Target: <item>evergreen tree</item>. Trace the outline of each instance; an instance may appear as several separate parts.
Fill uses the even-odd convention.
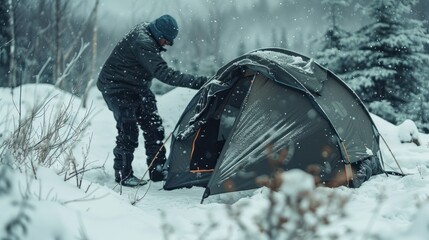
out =
[[[345,72],[346,67],[342,58],[342,50],[346,47],[343,39],[348,38],[350,34],[339,26],[338,22],[342,17],[342,7],[348,7],[350,3],[350,0],[323,0],[322,3],[327,13],[325,16],[329,21],[330,24],[327,29],[323,36],[319,42],[320,47],[320,51],[316,55],[318,62],[325,66],[336,73],[340,74]]]
[[[372,22],[360,29],[351,37],[347,39],[350,49],[346,53],[345,63],[348,67],[347,71],[343,76],[368,106],[370,111],[395,123],[399,122],[398,112],[412,114],[409,110],[409,104],[416,101],[415,97],[420,95],[422,90],[423,68],[428,63],[429,57],[424,51],[424,46],[429,36],[425,30],[421,21],[410,18],[411,8],[417,1],[411,0],[377,0],[372,2],[366,7]]]

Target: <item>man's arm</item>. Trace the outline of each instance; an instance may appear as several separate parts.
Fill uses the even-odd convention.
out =
[[[204,83],[207,82],[208,78],[200,76],[195,76],[181,72],[169,67],[157,50],[148,46],[140,46],[140,53],[137,53],[137,58],[141,65],[145,66],[148,71],[156,78],[165,83],[169,85],[189,88],[193,89],[197,89],[201,88]]]

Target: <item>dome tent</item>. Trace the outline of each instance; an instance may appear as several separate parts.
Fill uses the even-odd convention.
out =
[[[298,168],[311,173],[317,182],[329,186],[346,185],[352,187],[358,187],[371,176],[383,172],[380,162],[379,134],[367,110],[359,98],[341,79],[306,56],[285,49],[269,48],[252,51],[234,60],[222,67],[211,80],[202,87],[192,99],[182,115],[173,133],[173,138],[167,163],[168,175],[163,188],[167,190],[186,187],[199,186],[207,188],[203,197],[220,193],[253,189],[261,186],[258,180],[260,176],[270,176],[278,169],[286,170]]]

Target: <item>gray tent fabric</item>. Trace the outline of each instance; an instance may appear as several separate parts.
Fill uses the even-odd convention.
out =
[[[342,150],[347,149],[347,154],[351,163],[370,157],[379,151],[378,138],[378,134],[374,134],[373,130],[374,126],[371,120],[368,116],[368,113],[361,103],[358,97],[353,95],[348,92],[345,85],[341,84],[333,78],[331,76],[328,81],[325,82],[326,91],[321,96],[315,95],[315,100],[325,112],[334,126],[338,134],[345,146]]]
[[[317,114],[312,104],[299,92],[292,89],[282,88],[272,81],[259,75],[253,83],[252,88],[235,126],[228,140],[228,146],[219,157],[219,167],[213,174],[212,179],[208,184],[212,194],[221,193],[224,189],[223,182],[228,182],[228,192],[236,189],[245,190],[257,187],[254,179],[261,175],[269,175],[272,167],[264,161],[259,160],[275,156],[269,156],[268,150],[277,153],[284,149],[287,153],[283,159],[279,159],[283,169],[299,168],[303,169],[312,164],[317,164],[321,169],[320,178],[324,181],[329,180],[334,171],[338,168],[338,158],[340,154],[337,146],[338,142],[327,121]],[[313,149],[308,152],[308,148]]]
[[[307,57],[288,50],[271,48],[255,50],[232,61],[220,69],[212,79],[198,91],[185,110],[175,129],[167,164],[169,174],[163,188],[169,190],[185,187],[199,186],[207,188],[204,197],[225,192],[246,190],[261,187],[259,178],[272,176],[278,170],[285,171],[296,168],[309,172],[315,177],[315,181],[326,186],[338,186],[343,185],[358,187],[371,176],[383,172],[380,161],[379,134],[367,110],[356,94],[340,79],[331,72]]]
[[[294,79],[298,80],[302,84],[309,90],[317,93],[321,91],[323,86],[323,82],[327,80],[327,71],[316,64],[314,62],[312,59],[308,59],[304,60],[301,56],[296,56],[286,55],[282,53],[278,52],[270,51],[256,51],[250,54],[252,54],[268,60],[280,66],[286,70],[294,78],[286,78],[286,81]]]

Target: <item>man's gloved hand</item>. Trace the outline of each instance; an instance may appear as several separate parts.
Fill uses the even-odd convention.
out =
[[[195,80],[195,89],[200,89],[204,84],[210,80],[210,78],[209,77],[201,76],[199,78],[198,76]]]

